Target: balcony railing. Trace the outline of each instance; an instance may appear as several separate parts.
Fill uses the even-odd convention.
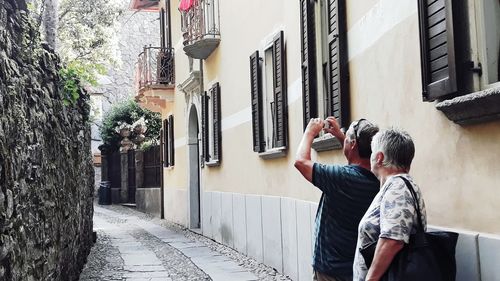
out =
[[[164,87],[166,88],[175,86],[175,78],[174,49],[170,49],[158,47],[153,47],[144,47],[144,51],[139,56],[136,65],[136,84],[138,91],[150,87]]]
[[[182,11],[182,26],[184,50],[188,56],[198,59],[205,59],[218,47],[220,40],[219,5],[218,4],[218,0],[194,0],[194,2],[188,11]]]

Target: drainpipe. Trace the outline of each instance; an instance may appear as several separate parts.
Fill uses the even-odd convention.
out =
[[[199,186],[198,198],[199,206],[198,210],[199,214],[199,229],[202,229],[202,199],[202,183],[201,170],[200,165],[198,168]],[[203,65],[203,61],[204,60],[200,59],[200,85],[201,93],[199,94],[203,94],[204,90],[204,76]],[[200,158],[200,162],[198,163],[204,163],[204,160],[202,156],[201,158],[198,152],[198,157]],[[201,128],[201,126],[198,127]]]

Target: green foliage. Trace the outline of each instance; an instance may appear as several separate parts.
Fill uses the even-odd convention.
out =
[[[63,101],[65,105],[75,105],[76,101],[79,99],[81,90],[82,84],[86,85],[97,86],[97,74],[104,74],[105,68],[101,65],[90,63],[84,63],[77,61],[73,61],[63,68],[59,70],[59,74],[61,78],[62,85]]]
[[[143,143],[142,143],[140,147],[139,148],[144,151],[146,151],[152,148],[153,146],[158,145],[158,144],[157,140],[156,142],[151,141],[147,141]]]
[[[62,89],[63,101],[65,105],[75,105],[77,101],[80,96],[80,85],[79,78],[74,69],[68,68],[63,68],[59,70],[59,74],[61,78]]]
[[[161,114],[142,108],[134,101],[130,100],[118,104],[111,108],[104,116],[100,132],[101,137],[106,146],[109,151],[114,151],[118,150],[120,142],[122,138],[114,129],[123,123],[131,124],[143,117],[147,123],[147,130],[145,134],[145,142],[157,144],[159,141],[159,136],[161,128]],[[135,137],[133,131],[129,138],[132,139]]]
[[[64,62],[70,62],[76,61],[85,62],[90,62],[94,65],[113,65],[118,59],[118,40],[117,31],[119,24],[119,18],[125,12],[126,4],[121,0],[94,0],[90,1],[72,0],[59,0],[59,23],[57,29],[59,48],[59,52]]]

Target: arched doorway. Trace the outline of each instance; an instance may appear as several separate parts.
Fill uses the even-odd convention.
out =
[[[188,129],[188,147],[189,175],[188,206],[188,225],[190,229],[196,229],[200,228],[200,172],[199,141],[198,137],[199,133],[199,129],[198,116],[196,108],[193,104],[189,110]]]

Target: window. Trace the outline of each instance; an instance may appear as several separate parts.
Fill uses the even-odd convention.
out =
[[[175,163],[175,158],[174,135],[174,118],[172,114],[168,118],[163,121],[162,135],[163,145],[163,161],[164,167],[173,167]]]
[[[500,65],[499,61],[500,53],[500,1],[496,0],[484,0],[480,1],[475,1],[476,7],[476,17],[479,21],[477,23],[479,31],[478,40],[480,59],[485,62],[482,65],[485,71],[481,83],[483,88],[489,88],[493,86],[500,87]]]
[[[301,7],[302,63],[303,118],[304,129],[312,118],[334,116],[338,119],[342,127],[349,127],[349,105],[347,40],[345,6],[345,0],[300,0]],[[331,140],[312,147],[319,151],[337,148],[342,146],[337,142]]]
[[[469,124],[496,119],[500,114],[500,108],[498,101],[500,97],[499,69],[500,41],[500,4],[498,0],[457,1],[448,0],[418,0],[421,50],[422,85],[424,101],[447,101],[438,103],[436,107],[444,113],[451,120],[460,124]]]
[[[215,83],[208,92],[205,92],[202,96],[202,150],[203,158],[207,166],[215,166],[220,165],[222,148],[221,119],[220,89],[219,83]]]
[[[257,50],[250,58],[251,97],[252,103],[252,118],[253,140],[254,151],[259,152],[263,158],[273,158],[284,156],[287,147],[288,127],[288,117],[286,87],[287,89],[285,60],[284,34],[281,30],[273,39],[270,43],[265,46],[263,52],[264,57],[261,59]]]

